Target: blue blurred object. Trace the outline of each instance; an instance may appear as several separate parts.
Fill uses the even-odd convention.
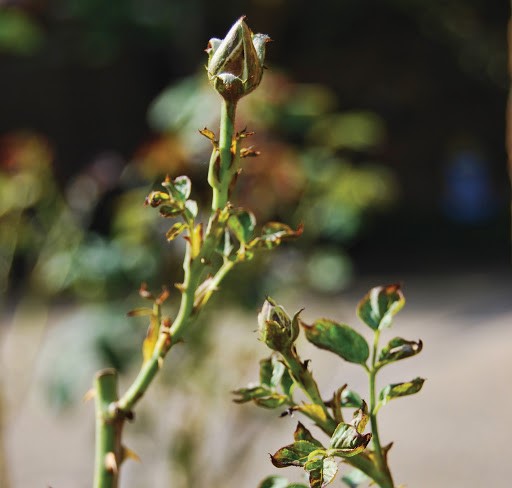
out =
[[[470,224],[484,222],[495,215],[498,207],[495,196],[492,191],[492,184],[488,168],[483,159],[479,154],[469,150],[465,150],[457,152],[444,168],[444,189],[442,203],[444,214],[450,219],[459,223]]]

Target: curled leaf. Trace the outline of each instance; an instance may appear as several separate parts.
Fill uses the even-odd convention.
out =
[[[256,157],[260,155],[261,153],[253,148],[253,146],[249,146],[251,147],[243,148],[240,151],[240,156],[241,158],[252,157]]]
[[[362,434],[352,425],[344,423],[339,423],[331,438],[330,444],[331,448],[328,452],[332,455],[340,457],[350,457],[360,453],[366,448],[372,436],[370,433]]]
[[[149,308],[145,307],[141,307],[130,311],[126,315],[130,317],[147,316],[153,314],[153,310]]]
[[[398,284],[375,287],[368,292],[359,303],[357,309],[357,314],[362,321],[374,330],[381,330],[391,326],[393,316],[401,310],[405,303],[405,299]]]
[[[234,399],[234,403],[244,403],[252,401],[257,405],[264,408],[272,409],[277,408],[285,404],[288,399],[285,395],[280,394],[270,389],[263,386],[258,386],[254,387],[238,389],[232,393],[240,397]]]
[[[360,408],[354,412],[353,418],[350,424],[356,428],[357,432],[362,433],[364,430],[369,420],[368,409],[366,402],[363,401],[361,408]]]
[[[211,141],[214,146],[215,147],[217,147],[218,143],[218,142],[216,139],[214,132],[205,127],[204,129],[200,130],[199,129],[199,133]]]
[[[154,208],[160,206],[161,204],[166,202],[170,200],[170,198],[168,194],[160,191],[153,191],[147,196],[145,200],[144,205],[149,205]]]
[[[302,223],[295,231],[289,226],[285,224],[277,222],[269,222],[263,226],[261,235],[248,243],[248,248],[255,248],[272,249],[280,245],[283,240],[299,237],[303,231],[303,227]]]
[[[253,400],[259,398],[271,396],[273,392],[269,389],[265,387],[261,386],[254,386],[256,387],[243,388],[233,391],[233,394],[237,395],[240,397],[233,400],[236,403],[245,403]]]
[[[395,337],[381,351],[379,358],[379,367],[383,365],[413,356],[421,352],[423,345],[422,341],[409,341],[399,337]]]
[[[309,454],[318,450],[318,446],[311,442],[303,440],[299,440],[278,450],[271,458],[272,464],[279,468],[290,466],[304,466],[308,459]]]
[[[170,242],[180,235],[183,231],[187,229],[187,225],[183,223],[179,222],[176,222],[166,233],[166,237],[169,242]]]
[[[189,197],[191,192],[191,183],[190,179],[186,176],[179,176],[173,180],[172,180],[167,176],[163,182],[162,181],[162,185],[168,191],[170,196],[175,200],[183,204]]]

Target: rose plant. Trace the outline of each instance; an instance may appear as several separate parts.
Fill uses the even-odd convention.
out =
[[[242,17],[236,21],[223,39],[211,39],[206,50],[208,54],[207,75],[212,86],[221,97],[221,116],[218,134],[207,128],[198,131],[212,143],[208,175],[208,182],[212,190],[211,208],[201,210],[192,196],[192,181],[186,176],[165,177],[161,189],[150,192],[145,201],[146,205],[157,209],[162,218],[175,220],[165,234],[168,242],[183,236],[186,244],[183,266],[183,281],[175,285],[179,298],[179,309],[173,318],[165,316],[161,305],[173,295],[168,288],[153,294],[144,283],[138,293],[151,305],[132,310],[128,316],[147,316],[149,323],[147,334],[142,346],[142,362],[139,373],[124,393],[118,394],[118,373],[112,368],[97,373],[91,395],[95,395],[96,423],[95,488],[116,488],[119,484],[120,469],[124,460],[136,455],[123,444],[123,429],[127,421],[134,421],[135,408],[157,375],[169,351],[186,337],[190,327],[230,271],[238,265],[252,259],[256,252],[273,249],[284,241],[302,235],[302,225],[296,229],[279,222],[268,222],[257,231],[256,219],[251,211],[234,205],[231,195],[245,158],[258,156],[256,149],[242,145],[253,134],[245,129],[236,131],[235,118],[238,101],[257,88],[263,76],[266,44],[270,39],[266,34],[253,34]],[[310,487],[325,486],[335,478],[338,458],[351,465],[380,486],[387,488],[394,486],[386,457],[389,446],[381,446],[377,426],[377,411],[390,400],[419,391],[423,383],[421,379],[390,385],[376,397],[375,377],[380,368],[392,362],[417,354],[421,349],[421,343],[397,338],[379,350],[380,331],[391,325],[392,317],[403,307],[404,299],[398,285],[374,288],[358,306],[359,317],[374,331],[374,342],[371,350],[363,337],[348,326],[324,319],[309,325],[302,323],[299,312],[291,318],[280,305],[268,297],[259,316],[260,338],[274,353],[260,363],[260,386],[236,390],[238,402],[252,401],[266,408],[285,407],[284,414],[303,413],[331,438],[326,447],[301,423],[296,428],[293,443],[278,450],[271,458],[277,467],[301,466],[308,472]],[[369,377],[369,404],[344,386],[340,387],[329,401],[324,401],[308,365],[299,357],[295,342],[302,328],[310,342],[364,368]],[[263,481],[261,488],[293,487],[280,477],[270,477]],[[292,396],[295,388],[301,389],[309,400],[301,404]],[[356,408],[352,421],[344,422],[344,408]],[[343,478],[356,486],[354,475]],[[371,432],[365,433],[368,422]],[[367,449],[371,440],[374,449]]]

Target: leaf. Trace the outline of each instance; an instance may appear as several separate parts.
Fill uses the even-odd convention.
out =
[[[307,339],[318,348],[327,350],[336,354],[347,361],[350,362],[364,365],[369,357],[369,347],[364,337],[347,325],[337,323],[327,319],[320,319],[310,326],[304,324]]]
[[[287,479],[283,477],[279,476],[269,476],[262,481],[258,487],[259,488],[308,488],[304,485],[299,483],[293,483],[289,484]]]
[[[420,391],[423,385],[425,380],[419,377],[407,382],[387,385],[380,393],[379,396],[379,400],[380,406],[386,405],[390,400],[397,398],[414,394]]]
[[[260,363],[259,377],[260,375],[260,385],[270,388],[272,387],[272,378],[274,366],[273,367],[272,355],[271,357],[260,360],[259,365]]]
[[[317,419],[322,422],[326,422],[328,420],[325,412],[320,405],[316,404],[301,404],[296,407],[295,406],[296,410],[313,419]]]
[[[145,206],[149,205],[154,208],[157,207],[163,203],[169,201],[170,198],[169,195],[163,192],[157,191],[152,191],[146,198],[144,204]]]
[[[233,232],[235,236],[241,244],[245,244],[252,238],[256,224],[256,220],[253,213],[243,209],[236,209],[233,214],[229,217],[228,222],[228,226]]]
[[[279,222],[269,222],[263,226],[261,235],[248,243],[248,248],[257,248],[272,249],[281,244],[282,240],[299,237],[303,231],[303,226],[300,224],[296,231],[287,225]]]
[[[259,488],[287,488],[288,486],[288,481],[286,478],[279,476],[269,476],[262,481],[258,487]]]
[[[337,474],[338,468],[336,461],[331,457],[326,457],[324,452],[323,455],[321,455],[315,459],[310,460],[304,465],[305,470],[309,472],[309,480],[311,488],[321,488],[326,486],[332,482]]]
[[[363,483],[367,482],[370,479],[362,471],[355,469],[342,477],[342,481],[350,488],[357,488]]]
[[[128,312],[127,316],[131,317],[146,316],[151,315],[153,312],[152,308],[142,307],[141,308],[137,308]]]
[[[292,398],[292,394],[295,386],[295,383],[290,375],[289,371],[286,368],[282,375],[281,382],[281,386],[284,394],[288,396],[290,398]]]
[[[183,223],[177,222],[166,232],[166,237],[168,241],[169,242],[170,242],[180,235],[183,231],[187,229],[187,225]]]
[[[204,129],[200,130],[199,129],[200,134],[201,134],[211,141],[215,148],[217,145],[217,141],[214,132],[205,127]]]
[[[357,432],[362,433],[364,430],[369,420],[368,409],[366,402],[362,401],[362,407],[355,411],[351,423],[351,425],[356,428]]]
[[[267,388],[260,386],[255,387],[243,388],[233,391],[232,393],[241,397],[233,400],[236,403],[245,403],[258,398],[269,397],[273,392]]]
[[[240,152],[240,156],[241,158],[252,157],[256,157],[260,155],[260,151],[254,149],[254,146],[252,146],[245,148],[241,148]]]
[[[192,218],[196,218],[198,214],[198,205],[196,201],[194,200],[187,200],[185,203],[185,207],[188,211],[192,217]]]
[[[262,398],[257,398],[253,400],[255,404],[261,407],[269,409],[274,409],[279,407],[283,405],[287,402],[287,397],[278,393],[274,393],[270,395]]]
[[[179,176],[171,181],[167,176],[162,185],[166,188],[172,197],[179,202],[183,203],[189,198],[191,191],[191,183],[190,179],[186,176]]]
[[[203,241],[203,225],[204,224],[200,223],[193,229],[191,237],[191,256],[194,260],[199,254],[201,250]]]
[[[356,392],[352,390],[344,389],[341,396],[341,401],[342,407],[351,408],[359,408],[362,406],[363,402],[360,396]]]
[[[395,337],[380,351],[378,367],[384,366],[386,364],[410,357],[420,353],[423,346],[421,339],[417,342],[413,341],[408,341],[399,337]]]
[[[317,446],[321,448],[323,448],[321,442],[314,438],[308,429],[300,422],[298,422],[298,424],[294,433],[294,440],[296,441],[303,440],[308,441]]]
[[[231,241],[231,237],[228,229],[225,229],[221,239],[217,248],[217,252],[219,253],[226,258],[230,258],[234,247]]]
[[[401,310],[405,303],[405,299],[397,283],[392,285],[382,286],[373,288],[365,295],[358,305],[357,310],[357,314],[362,321],[374,330],[381,330],[391,326],[393,316]]]
[[[160,326],[158,314],[154,313],[150,317],[150,325],[149,325],[146,337],[143,342],[142,350],[143,354],[143,363],[146,363],[152,356],[158,339]]]
[[[318,450],[318,446],[308,441],[301,440],[295,442],[280,449],[271,457],[272,464],[279,468],[290,466],[303,466],[308,461],[308,457],[311,452]]]
[[[328,452],[332,455],[342,457],[351,457],[364,451],[372,436],[370,433],[364,434],[359,433],[356,428],[352,425],[344,423],[339,423],[331,438],[330,444],[331,448]]]
[[[284,395],[275,392],[263,386],[255,386],[257,387],[244,388],[238,389],[232,393],[240,397],[233,400],[236,403],[244,403],[252,401],[257,405],[264,408],[272,409],[280,407],[287,402],[288,398]]]
[[[182,206],[177,203],[172,204],[174,205],[164,205],[159,208],[160,215],[163,217],[167,218],[171,218],[176,217],[183,213],[184,209]]]

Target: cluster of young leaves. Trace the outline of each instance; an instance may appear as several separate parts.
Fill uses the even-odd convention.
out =
[[[226,259],[233,261],[240,261],[252,259],[256,250],[265,249],[269,250],[278,246],[285,240],[298,237],[302,234],[302,224],[295,230],[286,224],[278,222],[269,222],[262,226],[260,233],[256,236],[256,219],[252,212],[244,208],[234,207],[229,202],[225,209],[220,211],[215,221],[222,229],[222,235],[219,241],[217,251]],[[191,193],[191,180],[186,176],[180,176],[172,180],[167,176],[162,184],[166,191],[153,191],[146,197],[145,204],[154,207],[158,207],[161,216],[167,218],[175,218],[182,217],[182,221],[174,223],[166,233],[166,238],[170,242],[185,232],[185,238],[191,245],[191,258],[199,255],[203,240],[203,223],[196,223],[198,215],[198,206],[196,201],[189,198]],[[215,149],[217,142],[213,133],[207,129],[202,129],[201,133],[211,139]],[[243,131],[234,137],[235,145],[249,134]],[[244,155],[258,155],[254,150],[234,149]]]
[[[258,385],[235,390],[237,404],[253,401],[256,405],[266,408],[287,407],[282,416],[298,411],[314,421],[330,438],[329,445],[325,447],[299,422],[294,435],[294,442],[278,450],[271,458],[275,467],[300,466],[308,473],[310,488],[318,488],[328,485],[334,478],[338,470],[335,458],[341,458],[349,464],[358,465],[349,458],[362,455],[371,465],[367,476],[375,478],[375,470],[381,470],[375,451],[366,449],[372,437],[372,433],[363,434],[368,421],[377,414],[380,408],[393,399],[414,394],[422,388],[424,380],[420,378],[388,385],[381,390],[376,400],[370,403],[370,411],[361,396],[344,385],[337,390],[331,400],[323,401],[307,364],[299,359],[295,344],[300,324],[304,330],[307,340],[317,347],[331,352],[348,362],[360,365],[373,379],[369,384],[374,385],[375,374],[384,366],[418,354],[422,348],[422,342],[395,337],[379,350],[378,343],[381,331],[391,326],[394,315],[400,311],[406,301],[398,285],[375,287],[365,295],[357,306],[357,316],[374,331],[374,347],[370,348],[365,338],[350,326],[323,318],[309,325],[300,321],[297,314],[291,319],[282,308],[270,299],[265,302],[259,317],[260,339],[275,352],[268,358],[260,361],[260,381]],[[285,478],[273,476],[263,481],[259,488],[297,488],[305,485],[289,484]],[[363,479],[369,479],[361,471],[357,470],[343,477],[343,481],[349,486],[356,488]],[[296,403],[292,393],[298,386],[312,403]],[[344,422],[343,408],[355,408],[352,421],[348,423]],[[385,447],[381,456],[387,464]],[[375,398],[374,391],[369,398]]]

